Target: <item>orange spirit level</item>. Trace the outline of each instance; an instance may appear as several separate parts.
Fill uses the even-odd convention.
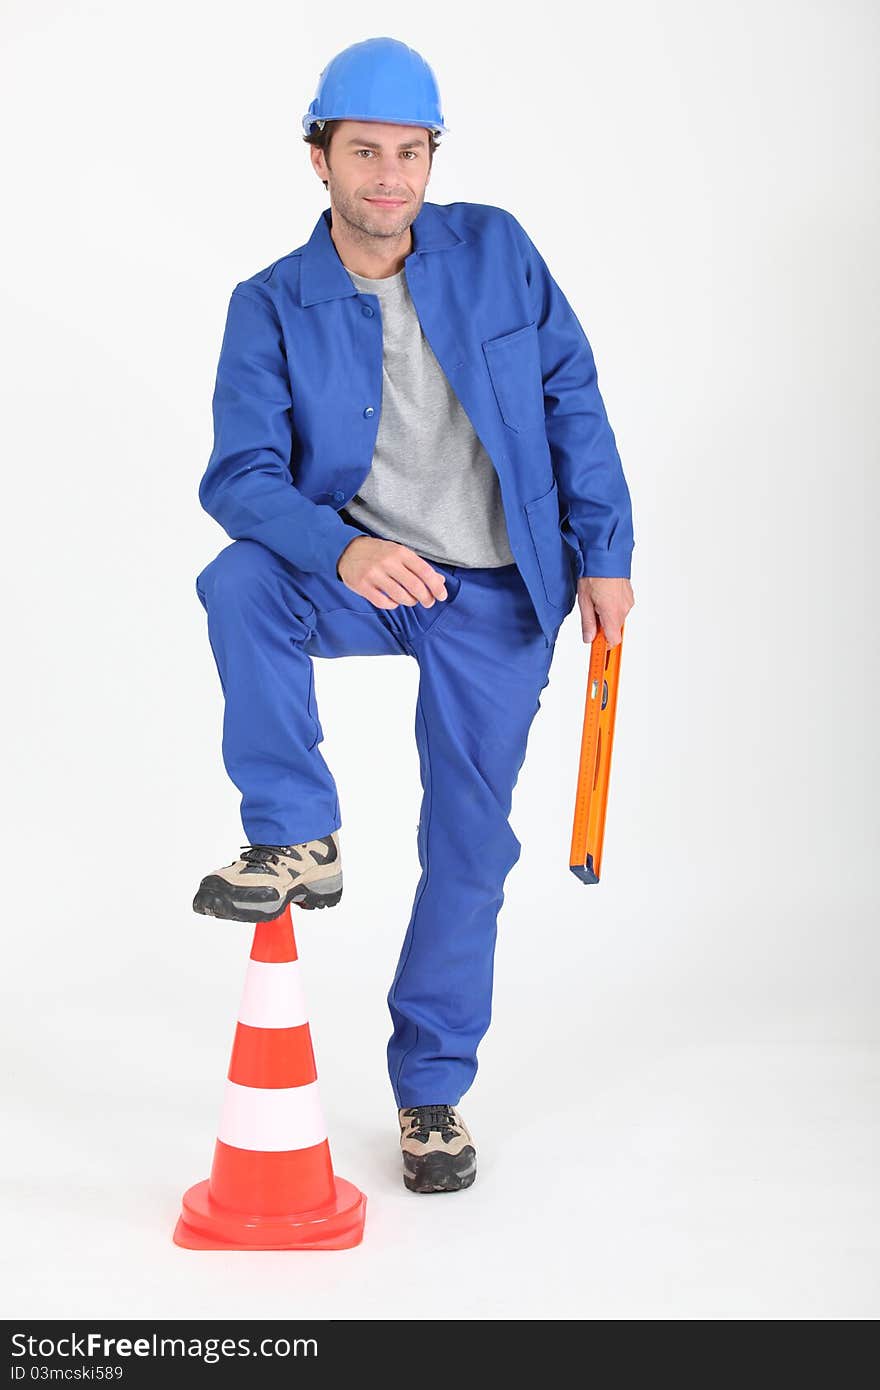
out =
[[[623,633],[621,627],[621,641],[610,650],[600,626],[592,643],[580,755],[570,856],[570,869],[583,882],[591,885],[599,882],[607,802]]]

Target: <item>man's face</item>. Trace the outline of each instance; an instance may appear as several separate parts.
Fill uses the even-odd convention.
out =
[[[322,180],[327,180],[333,211],[354,227],[369,235],[380,237],[398,237],[406,231],[421,209],[429,176],[429,154],[428,131],[421,127],[366,121],[344,120],[336,126],[331,141],[328,165],[321,150],[311,147],[312,163]]]

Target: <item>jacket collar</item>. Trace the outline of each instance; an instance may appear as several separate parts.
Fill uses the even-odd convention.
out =
[[[357,290],[340,258],[330,233],[333,209],[327,208],[322,211],[309,240],[302,251],[300,293],[303,306],[335,298],[357,294]],[[425,201],[411,225],[413,244],[411,255],[420,255],[424,252],[447,249],[466,242],[466,238],[452,229],[439,205]]]

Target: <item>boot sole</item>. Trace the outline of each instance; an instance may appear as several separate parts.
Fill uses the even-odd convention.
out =
[[[342,898],[342,873],[308,884],[293,884],[284,900],[261,907],[257,905],[248,906],[235,899],[235,890],[224,880],[215,875],[209,876],[203,880],[193,900],[193,910],[202,915],[248,923],[272,921],[283,914],[289,906],[295,905],[307,910],[334,907]]]
[[[467,1146],[459,1154],[452,1156],[437,1152],[417,1159],[405,1151],[403,1152],[404,1172],[404,1184],[409,1191],[425,1193],[457,1191],[472,1186],[476,1176],[476,1155],[473,1146]]]

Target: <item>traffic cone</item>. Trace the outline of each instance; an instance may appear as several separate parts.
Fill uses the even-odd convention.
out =
[[[188,1249],[338,1249],[356,1246],[362,1239],[367,1197],[355,1185],[334,1175],[323,1112],[289,906],[278,919],[256,925],[232,1052],[210,1178],[186,1190],[173,1242]]]

